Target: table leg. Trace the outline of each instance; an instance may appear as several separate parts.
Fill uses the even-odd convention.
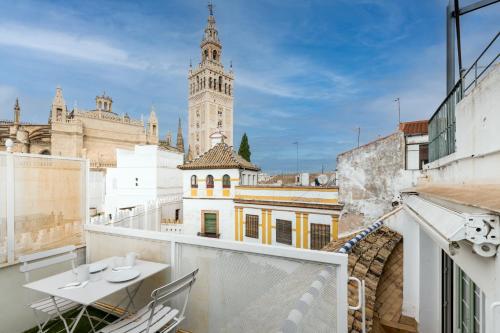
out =
[[[143,281],[140,281],[138,285],[131,294],[129,288],[126,288],[127,296],[125,296],[122,300],[118,302],[118,304],[114,306],[111,310],[111,312],[114,312],[120,305],[126,301],[127,297],[129,298],[129,301],[124,311],[123,315],[116,320],[117,321],[122,319],[128,315],[128,310],[131,304],[133,304],[133,299],[142,285]],[[97,327],[108,317],[110,313],[109,313],[103,317],[96,325],[96,327]],[[135,305],[133,305],[134,309],[136,312]]]
[[[130,288],[126,288],[127,295],[129,296],[129,303],[126,308],[125,311],[126,313],[131,304],[135,313],[137,310],[133,301],[134,296],[135,297],[143,282],[142,280],[138,285],[133,292],[132,296],[129,289]]]
[[[92,319],[87,309],[86,308],[85,313],[89,321],[92,331],[93,332],[95,333],[96,332],[93,324]]]
[[[75,319],[75,323],[74,321],[73,326],[71,330],[69,333],[73,333],[75,330],[84,312],[86,312],[87,306],[83,306],[81,311],[80,311]]]

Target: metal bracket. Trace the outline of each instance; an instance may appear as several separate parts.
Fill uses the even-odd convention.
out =
[[[483,214],[464,214],[466,219],[465,224],[465,238],[475,244],[479,244],[488,243],[496,245],[500,245],[500,218],[499,216]]]
[[[466,219],[464,227],[465,235],[466,239],[473,243],[473,250],[478,254],[485,257],[491,257],[496,254],[498,245],[500,244],[500,217],[495,215],[481,214],[464,214]]]

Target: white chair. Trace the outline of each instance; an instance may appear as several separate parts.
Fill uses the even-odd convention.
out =
[[[67,262],[71,262],[71,267],[75,269],[75,260],[77,256],[75,251],[76,247],[71,245],[22,256],[18,260],[23,264],[20,266],[20,270],[25,276],[26,282],[30,282],[30,272],[51,266],[57,264]],[[52,319],[58,315],[63,321],[65,326],[67,326],[66,320],[62,317],[62,313],[75,308],[79,306],[79,304],[59,297],[48,297],[34,302],[29,305],[33,310],[38,323],[39,332],[44,332],[45,325]],[[44,322],[39,316],[39,311],[49,316]]]
[[[196,279],[196,275],[199,269],[196,270],[175,281],[154,290],[151,294],[152,301],[147,305],[132,316],[132,317],[121,319],[112,324],[107,326],[99,331],[101,333],[152,333],[159,332],[164,333],[171,332],[185,319],[184,315],[191,289]],[[184,292],[185,293],[183,306],[181,310],[170,307],[166,303],[172,300],[172,298]]]

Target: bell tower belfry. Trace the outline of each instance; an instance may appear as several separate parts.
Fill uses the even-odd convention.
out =
[[[188,80],[189,84],[188,113],[188,146],[192,151],[193,157],[197,157],[211,148],[211,134],[221,132],[226,138],[226,144],[233,146],[233,112],[234,74],[231,67],[229,71],[225,70],[221,61],[222,51],[222,45],[219,38],[211,2],[208,6],[209,12],[207,23],[200,46],[201,52],[201,61],[198,66],[194,68],[190,65]]]

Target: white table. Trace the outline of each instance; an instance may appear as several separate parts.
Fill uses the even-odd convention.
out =
[[[169,267],[167,264],[151,262],[142,260],[136,260],[136,265],[132,268],[142,273],[136,278],[129,281],[118,283],[113,283],[106,281],[106,275],[110,273],[112,269],[114,257],[101,260],[108,264],[108,268],[101,272],[92,274],[89,283],[83,287],[75,288],[59,289],[63,286],[76,280],[76,276],[72,271],[68,271],[26,284],[24,287],[50,295],[52,298],[57,297],[64,298],[83,305],[82,309],[77,316],[75,322],[69,327],[60,313],[59,316],[63,321],[67,332],[72,333],[76,327],[83,314],[90,305],[100,300],[117,292],[125,289],[129,298],[129,302],[125,310],[127,311],[131,304],[134,308],[133,299],[143,281],[147,278]],[[131,292],[130,287],[139,282],[138,286]]]

